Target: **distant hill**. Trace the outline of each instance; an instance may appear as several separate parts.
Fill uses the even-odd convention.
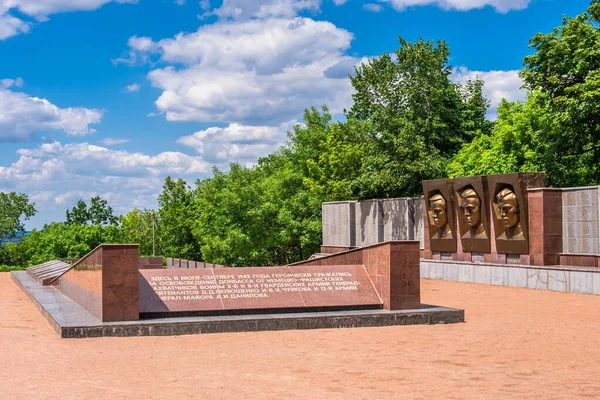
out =
[[[24,232],[17,232],[17,234],[13,237],[0,240],[0,245],[2,245],[6,243],[20,243],[22,239],[22,237],[30,233],[32,231],[26,231]]]

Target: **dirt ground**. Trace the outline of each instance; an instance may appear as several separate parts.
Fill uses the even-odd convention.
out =
[[[600,296],[584,295],[436,281],[422,281],[422,301],[426,303],[465,308],[467,323],[447,325],[195,335],[191,336],[81,339],[60,339],[29,300],[12,281],[8,273],[0,273],[0,399],[138,398],[159,399],[295,399],[299,398],[322,399],[400,399],[529,398],[534,399],[573,398],[600,398]]]

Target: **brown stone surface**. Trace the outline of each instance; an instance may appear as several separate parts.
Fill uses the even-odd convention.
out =
[[[462,252],[466,253],[470,252],[485,253],[490,253],[490,234],[489,211],[489,202],[486,184],[484,176],[475,176],[473,177],[468,177],[454,178],[453,183],[454,191],[456,199],[456,207],[458,226],[458,230],[460,238],[459,245],[461,245]],[[465,189],[472,189],[476,192],[480,202],[480,215],[481,221],[484,231],[481,236],[471,237],[470,232],[471,228],[468,224],[463,214],[460,206],[462,201],[461,194]]]
[[[413,241],[390,241],[377,244],[294,264],[292,265],[309,265],[314,266],[352,264],[363,264],[382,301],[384,309],[396,310],[416,308],[420,305],[420,295],[418,282],[420,278],[419,264],[420,256],[419,242]]]
[[[600,296],[575,294],[428,280],[422,282],[423,302],[466,309],[467,324],[261,332],[185,336],[81,339],[60,339],[28,298],[12,281],[8,273],[0,273],[0,377],[3,399],[166,399],[206,398],[211,399],[499,399],[551,399],[596,398],[600,390],[600,347],[595,345],[600,327]]]
[[[424,233],[426,238],[425,243],[425,248],[435,252],[457,252],[457,233],[455,217],[455,203],[453,185],[451,179],[439,179],[437,180],[425,180],[422,182],[424,193],[424,198],[425,210],[424,217],[425,221],[424,228]],[[432,226],[429,220],[430,205],[429,198],[436,194],[441,194],[446,203],[446,217],[450,228],[451,236],[443,239],[435,237],[437,231],[436,227]]]
[[[560,190],[545,188],[546,189],[533,190],[528,192],[529,213],[529,252],[531,264],[536,265],[557,265],[561,262],[560,255],[563,246],[562,237],[562,193]]]
[[[529,254],[529,237],[530,227],[540,226],[542,217],[529,221],[529,204],[528,200],[527,189],[545,187],[545,175],[542,173],[516,173],[514,174],[508,174],[490,175],[486,177],[488,189],[488,197],[492,205],[490,214],[494,228],[494,238],[496,251],[499,253],[509,254]],[[502,222],[495,214],[493,206],[497,194],[504,188],[510,189],[516,196],[519,206],[520,216],[519,221],[523,234],[522,239],[505,239],[503,236],[506,230]],[[534,251],[532,254],[538,254],[530,259],[535,263],[537,258],[543,257],[543,253],[538,253]]]
[[[591,267],[595,267],[599,266],[600,258],[598,255],[576,254],[560,254],[560,265],[573,266]]]
[[[284,267],[256,267],[248,268],[144,270],[139,273],[140,295],[139,313],[211,311],[257,309],[303,308],[308,307],[375,306],[383,304],[365,270],[362,265],[329,265],[317,267],[303,265]]]
[[[52,282],[60,291],[100,320],[105,322],[135,320],[139,319],[138,306],[138,270],[139,266],[138,251],[138,245],[100,245],[74,265],[65,273]]]

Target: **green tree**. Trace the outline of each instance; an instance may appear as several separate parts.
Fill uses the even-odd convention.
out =
[[[86,203],[81,198],[78,202],[71,210],[66,210],[66,222],[69,224],[81,224],[104,225],[118,225],[118,218],[114,216],[112,207],[109,206],[107,201],[98,196],[93,196],[90,201],[90,206],[88,207]]]
[[[370,141],[376,145],[376,150],[369,158],[362,177],[357,182],[359,198],[411,195],[421,193],[421,180],[443,177],[446,172],[446,164],[465,142],[469,142],[482,129],[489,129],[485,121],[485,111],[488,105],[481,93],[482,85],[480,81],[470,82],[463,87],[449,80],[452,69],[448,62],[450,52],[447,43],[443,41],[432,42],[421,39],[412,44],[400,37],[400,48],[395,51],[396,61],[389,54],[373,59],[370,63],[357,67],[355,76],[350,79],[356,92],[353,96],[354,103],[348,114],[349,118],[373,121],[375,132]]]
[[[201,260],[200,246],[192,233],[192,209],[191,205],[193,198],[193,194],[184,179],[173,180],[170,176],[165,179],[162,193],[158,196],[159,209],[158,213],[161,226],[159,235],[161,242],[164,255],[170,257],[177,257],[194,260]]]
[[[29,265],[37,264],[61,258],[79,258],[85,255],[100,244],[105,243],[122,243],[122,233],[121,228],[115,225],[101,225],[71,224],[59,222],[53,222],[44,226],[42,230],[34,230],[29,234],[25,236],[19,245],[19,249],[26,255]]]
[[[147,256],[154,255],[162,255],[162,250],[160,237],[160,222],[157,216],[158,212],[146,209],[142,210],[135,208],[128,213],[120,218],[120,223],[123,234],[123,241],[127,243],[139,243],[140,247],[139,251],[141,255]]]
[[[600,183],[600,29],[598,25],[600,13],[600,2],[593,1],[587,11],[574,18],[565,17],[561,26],[546,34],[538,34],[531,39],[530,44],[537,52],[524,58],[525,68],[521,74],[528,90],[527,101],[511,103],[504,100],[498,109],[498,118],[489,136],[483,129],[471,143],[465,144],[449,165],[448,172],[450,176],[460,176],[499,173],[544,171],[549,186],[580,186]]]
[[[18,232],[24,232],[24,222],[36,214],[35,204],[29,202],[29,197],[25,194],[18,194],[14,192],[6,193],[0,191],[0,241],[5,238],[12,237]]]
[[[573,18],[564,17],[561,26],[554,28],[552,32],[544,34],[539,33],[530,40],[530,46],[536,52],[524,58],[524,68],[521,74],[527,88],[539,94],[534,99],[546,115],[556,123],[557,128],[547,135],[546,157],[545,164],[547,177],[556,185],[587,185],[600,183],[600,0],[593,0],[585,12]]]
[[[510,102],[503,100],[497,109],[498,117],[490,134],[481,133],[470,143],[464,145],[462,149],[458,152],[448,166],[448,173],[450,177],[518,172],[534,172],[549,169],[547,162],[550,158],[546,155],[548,143],[547,138],[552,136],[557,129],[553,121],[545,114],[532,94],[525,102]]]

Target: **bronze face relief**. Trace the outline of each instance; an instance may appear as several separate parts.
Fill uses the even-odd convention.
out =
[[[428,213],[429,217],[429,223],[437,229],[435,237],[439,239],[452,239],[452,232],[448,220],[448,211],[447,202],[443,196],[438,192],[429,198],[429,209]]]
[[[426,218],[428,225],[428,235],[431,251],[436,252],[456,252],[456,235],[454,211],[454,200],[452,196],[453,191],[452,186],[452,180],[440,179],[438,180],[429,180],[423,181],[423,187],[425,195]]]
[[[457,178],[454,180],[455,194],[457,205],[457,213],[461,244],[463,252],[489,253],[491,249],[488,212],[489,206],[485,184],[485,178],[480,176],[468,177]]]
[[[493,205],[496,216],[497,219],[501,220],[505,230],[497,239],[516,240],[524,240],[523,230],[520,221],[520,206],[516,195],[513,188],[506,187],[496,194],[496,198]]]
[[[529,226],[528,188],[534,188],[545,187],[545,175],[540,173],[516,173],[512,174],[491,175],[486,177],[488,183],[489,195],[492,207],[492,213],[494,225],[494,235],[497,252],[509,254],[527,254],[529,250]]]
[[[475,238],[479,238],[486,237],[486,233],[481,218],[481,211],[482,203],[478,194],[471,187],[461,192],[459,211],[464,219],[469,228],[468,232],[462,237]]]

